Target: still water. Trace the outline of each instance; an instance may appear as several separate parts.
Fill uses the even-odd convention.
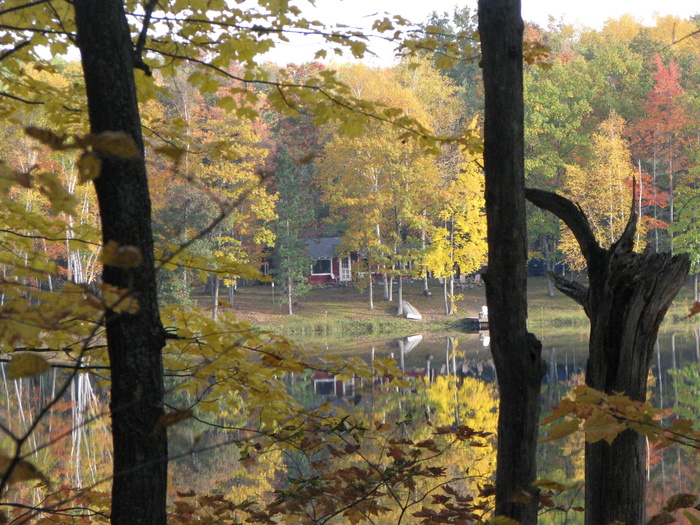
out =
[[[435,380],[440,377],[452,377],[458,384],[468,378],[476,378],[488,383],[495,383],[496,374],[490,354],[488,332],[452,334],[442,336],[429,336],[417,333],[390,340],[367,341],[350,351],[364,358],[393,357],[409,377]],[[649,399],[655,407],[667,409],[674,414],[697,421],[700,417],[700,325],[665,326],[660,332],[650,374]],[[546,331],[537,335],[543,344],[543,357],[549,366],[543,382],[543,403],[542,410],[543,416],[577,385],[583,383],[586,365],[588,338],[587,327]],[[648,450],[648,505],[650,514],[658,512],[668,498],[679,493],[700,491],[697,453],[691,449],[675,446],[662,451]],[[542,443],[539,454],[540,477],[570,484],[573,488],[560,495],[557,503],[570,510],[583,505],[583,440],[579,434],[554,443]],[[317,395],[337,399],[343,397],[356,400],[358,384],[329,383],[329,378],[315,378],[314,390]],[[542,519],[541,523],[584,523],[582,514],[573,510],[565,512],[553,512]],[[321,340],[318,345],[327,352],[340,351],[328,347]],[[462,414],[469,413],[469,407],[460,407]]]
[[[321,338],[313,343],[320,352],[360,357],[368,362],[375,358],[393,358],[411,381],[411,386],[401,389],[359,380],[340,380],[328,374],[308,373],[287,378],[290,388],[305,406],[316,407],[324,401],[381,421],[426,419],[435,425],[463,424],[495,433],[497,399],[495,389],[496,375],[490,355],[488,332],[433,335],[413,333],[394,339],[365,340],[344,347]],[[26,443],[34,452],[32,462],[58,485],[90,486],[109,479],[111,455],[107,396],[97,377],[81,373]],[[253,469],[242,468],[240,449],[232,445],[231,431],[206,427],[193,421],[175,426],[170,433],[172,492],[195,489],[200,493],[221,494],[237,501],[255,497],[291,472],[299,459],[271,453]],[[697,421],[700,417],[700,326],[688,324],[661,329],[650,378],[650,399],[656,405]],[[583,379],[587,350],[587,327],[547,330],[536,334],[543,344],[543,356],[549,367],[543,382],[543,415]],[[540,451],[540,477],[570,484],[572,488],[558,496],[557,504],[570,510],[544,515],[541,523],[582,523],[582,514],[572,509],[582,504],[583,444],[581,435],[574,435],[558,442],[542,444]],[[8,434],[19,435],[30,426],[60,384],[60,374],[52,370],[37,378],[17,380],[4,379],[0,394],[0,423],[4,431],[0,441],[3,451],[11,451],[14,443]],[[666,499],[677,492],[700,492],[697,457],[693,451],[677,447],[660,452],[649,450],[649,512],[657,511]],[[456,477],[460,471],[478,472],[481,483],[488,481],[495,461],[494,439],[478,456],[461,456],[451,462]],[[44,497],[39,488],[15,494],[22,502]]]

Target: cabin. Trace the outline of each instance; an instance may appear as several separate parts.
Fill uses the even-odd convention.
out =
[[[340,238],[335,237],[333,238],[321,238],[307,239],[307,255],[313,260],[311,272],[308,279],[308,283],[312,285],[319,285],[340,283],[352,281],[352,268],[353,260],[350,255],[342,255],[338,253],[338,247],[340,244]]]

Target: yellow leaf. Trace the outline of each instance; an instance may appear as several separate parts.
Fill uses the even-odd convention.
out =
[[[511,498],[513,502],[525,504],[529,504],[532,498],[532,494],[524,490],[520,490],[514,494]]]
[[[586,433],[585,437],[586,441],[593,443],[604,439],[610,445],[617,437],[620,433],[627,429],[627,425],[623,423],[607,423],[592,426],[592,428],[586,428]]]
[[[8,479],[9,484],[37,479],[42,481],[45,484],[50,484],[49,480],[31,463],[25,460],[20,459],[13,466],[12,463],[13,459],[5,454],[0,453],[0,476],[4,477],[9,469],[11,469]]]
[[[32,377],[47,371],[50,367],[47,361],[39,355],[28,353],[14,355],[7,368],[8,377],[11,379],[17,379],[25,377]]]
[[[98,134],[90,136],[88,141],[96,151],[103,153],[125,158],[131,158],[139,155],[139,150],[132,137],[122,131],[107,131]]]
[[[549,428],[549,432],[547,437],[540,441],[550,441],[563,438],[575,432],[579,427],[579,421],[576,419],[569,419],[553,425]]]
[[[546,479],[541,479],[543,480],[538,480],[533,483],[534,486],[547,490],[555,492],[560,492],[571,489],[575,485],[568,485],[558,482]]]
[[[128,245],[119,245],[115,240],[110,240],[103,248],[101,259],[103,264],[121,268],[133,268],[139,266],[142,261],[142,255],[139,247]]]
[[[68,191],[54,173],[41,173],[37,178],[40,185],[40,191],[50,202],[54,212],[58,213],[62,212],[70,215],[74,214],[74,206],[76,203],[74,196]]]
[[[77,166],[79,174],[79,183],[85,183],[93,180],[97,178],[101,172],[102,164],[101,159],[94,152],[84,152],[80,157],[77,163]]]
[[[167,145],[154,149],[155,153],[161,154],[166,156],[173,160],[173,161],[177,162],[186,154],[186,150],[182,148],[175,146]]]
[[[119,313],[137,314],[139,310],[138,300],[126,289],[120,289],[114,286],[108,285],[106,283],[102,283],[98,286],[102,291],[102,297],[105,307]]]
[[[193,417],[193,412],[191,409],[187,409],[165,414],[160,417],[157,424],[157,428],[161,429],[169,427],[189,419]]]

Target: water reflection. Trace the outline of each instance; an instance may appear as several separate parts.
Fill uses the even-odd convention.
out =
[[[480,429],[495,428],[496,411],[495,373],[489,347],[488,333],[457,333],[435,337],[427,334],[409,334],[402,338],[366,342],[346,354],[359,356],[370,362],[375,358],[393,357],[409,379],[411,386],[401,389],[391,386],[387,378],[342,380],[321,372],[289,378],[289,386],[303,403],[315,407],[322,400],[331,399],[355,410],[364,417],[390,421],[413,420],[417,425],[427,419],[432,424],[468,424]],[[107,413],[107,397],[93,376],[82,373],[31,438],[30,447],[39,451],[32,461],[50,477],[74,486],[88,485],[108,477],[111,455]],[[171,451],[187,451],[196,440],[202,447],[220,445],[208,452],[189,456],[172,464],[173,477],[181,491],[187,490],[186,482],[202,490],[230,492],[236,487],[236,497],[256,493],[259,487],[250,480],[263,473],[271,479],[279,477],[280,457],[270,455],[270,464],[260,464],[260,472],[242,469],[236,448],[223,446],[231,439],[225,432],[197,427],[188,423],[176,426],[171,434]],[[681,329],[663,331],[659,337],[650,377],[650,399],[658,407],[672,409],[675,414],[697,421],[700,416],[700,326],[689,325]],[[549,367],[543,382],[543,414],[583,379],[587,346],[587,328],[581,327],[538,334],[544,345],[543,355]],[[53,371],[31,379],[8,380],[1,365],[3,385],[0,389],[0,424],[15,434],[22,433],[52,397],[61,381],[61,375]],[[649,450],[649,503],[654,509],[676,492],[699,492],[697,459],[693,451],[678,447],[662,451]],[[540,450],[541,476],[564,482],[581,482],[583,478],[582,437],[577,434],[544,446]],[[491,472],[493,459],[490,452],[472,460],[484,476]],[[0,444],[11,451],[11,441],[6,434]],[[567,515],[566,523],[579,523],[579,516]],[[464,460],[455,459],[455,469],[465,467]],[[55,440],[51,447],[41,448],[42,444]],[[580,493],[572,501],[580,501]]]
[[[483,331],[476,333],[464,333],[435,336],[423,334],[412,334],[388,340],[370,341],[351,349],[345,348],[342,354],[358,356],[370,363],[374,358],[393,358],[408,378],[422,378],[433,382],[438,376],[451,376],[459,379],[471,377],[491,382],[496,380],[496,373],[489,348],[490,340],[488,332]],[[678,399],[678,382],[670,372],[691,364],[700,363],[700,326],[689,326],[686,330],[666,331],[660,333],[657,343],[657,349],[652,365],[650,387],[651,399],[655,406],[663,408],[673,407]],[[543,379],[546,401],[550,404],[558,402],[572,378],[580,382],[585,372],[588,340],[588,332],[585,326],[550,331],[539,336],[543,343],[543,358],[548,363],[547,372]],[[347,385],[332,385],[332,377],[317,377],[314,390],[319,395],[355,396],[355,389]]]

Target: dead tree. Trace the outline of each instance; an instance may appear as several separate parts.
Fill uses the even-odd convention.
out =
[[[558,290],[582,305],[590,321],[589,355],[586,372],[586,382],[588,386],[607,393],[624,393],[634,400],[643,401],[646,397],[648,375],[660,325],[674,298],[684,284],[690,265],[687,254],[673,256],[668,253],[653,253],[648,248],[642,253],[632,252],[637,221],[634,203],[625,229],[618,241],[607,249],[602,248],[596,240],[588,220],[580,207],[559,195],[541,190],[527,189],[526,196],[534,205],[553,213],[565,222],[575,236],[587,264],[589,287],[550,273]],[[586,444],[585,454],[586,504],[586,525],[605,525],[616,522],[631,524],[645,523],[646,458],[644,437],[628,429],[610,444],[604,441]]]

